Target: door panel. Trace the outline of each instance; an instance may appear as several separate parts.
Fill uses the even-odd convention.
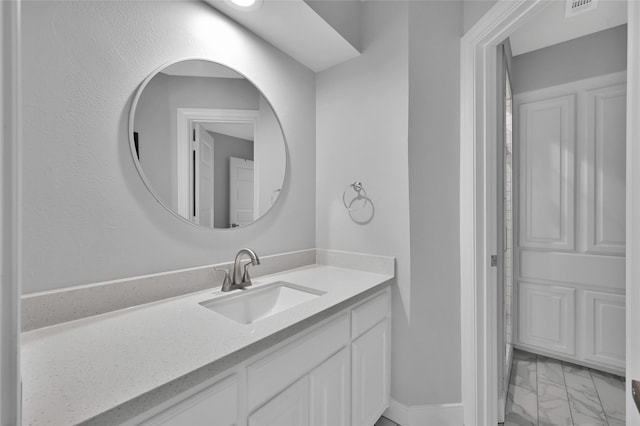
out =
[[[584,322],[586,327],[585,354],[585,359],[595,362],[612,365],[624,369],[625,365],[625,299],[624,295],[611,294],[598,292],[584,291],[585,307]]]
[[[214,148],[214,139],[200,124],[196,124],[196,138],[197,142],[196,147],[196,192],[197,196],[196,203],[196,213],[197,221],[200,225],[212,228],[214,223]]]
[[[625,285],[625,274],[624,269],[625,261],[623,257],[613,256],[591,255],[587,254],[528,250],[520,250],[520,276],[526,280],[554,282],[561,282],[569,284],[574,284],[578,283],[582,286],[596,286],[601,288],[624,289]]]
[[[521,104],[519,109],[520,119],[519,143],[521,155],[520,167],[521,185],[521,246],[554,249],[565,249],[570,250],[574,248],[574,164],[575,146],[574,123],[575,96],[568,95]]]
[[[350,387],[350,361],[348,349],[343,349],[310,373],[310,383],[311,401],[310,406],[311,426],[350,426],[350,408],[351,404]]]
[[[625,189],[626,169],[625,165],[626,147],[626,85],[622,84],[587,92],[587,117],[594,117],[587,124],[587,137],[588,163],[590,167],[589,186],[594,188],[593,197],[589,198],[589,206],[587,212],[589,216],[588,243],[588,251],[595,252],[625,254],[625,226],[626,198]]]
[[[353,426],[371,426],[379,417],[389,405],[389,381],[390,375],[388,358],[390,353],[389,330],[389,320],[384,320],[352,343],[352,366],[353,370],[352,391]]]
[[[249,426],[299,426],[309,424],[309,376],[305,377],[289,387],[268,402],[250,416],[248,422]]]
[[[571,288],[533,284],[520,281],[519,290],[519,336],[522,343],[539,347],[543,349],[568,355],[574,355],[575,329],[574,323],[575,313],[575,290]]]
[[[232,227],[241,226],[245,226],[253,222],[254,218],[254,162],[240,158],[230,157],[230,219]]]

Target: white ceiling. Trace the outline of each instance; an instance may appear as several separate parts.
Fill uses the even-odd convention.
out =
[[[354,47],[308,5],[302,0],[265,0],[259,9],[247,11],[238,10],[230,6],[223,0],[205,0],[205,1],[315,72],[323,70],[357,56],[361,53]]]
[[[210,122],[200,122],[198,123],[208,131],[223,134],[242,139],[253,141],[254,137],[254,129],[253,124],[247,123],[239,123],[217,122],[214,123]]]
[[[583,12],[573,17],[565,18],[565,8],[566,2],[561,0],[548,1],[549,4],[510,36],[510,40],[513,57],[518,55],[580,37],[623,24],[627,22],[627,2],[618,0],[599,0],[595,9]]]

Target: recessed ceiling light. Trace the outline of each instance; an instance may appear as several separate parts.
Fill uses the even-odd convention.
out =
[[[225,0],[225,2],[235,9],[240,10],[246,11],[255,10],[259,8],[262,4],[264,0]]]

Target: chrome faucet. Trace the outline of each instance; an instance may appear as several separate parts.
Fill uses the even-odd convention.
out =
[[[236,289],[244,289],[244,288],[252,285],[248,270],[248,267],[252,265],[260,265],[260,261],[258,255],[251,249],[242,247],[236,255],[232,272],[232,278],[229,277],[229,271],[226,269],[222,269],[225,273],[225,275],[221,291],[226,292]],[[250,261],[243,265],[241,262],[244,254],[250,258]]]

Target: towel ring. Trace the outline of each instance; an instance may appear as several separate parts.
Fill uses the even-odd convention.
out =
[[[361,210],[366,204],[368,198],[367,193],[363,185],[360,181],[356,181],[348,186],[344,189],[342,198],[344,206],[349,212],[353,212]],[[351,203],[347,203],[346,197],[348,192],[350,188],[356,193],[355,197],[351,199]],[[354,208],[350,207],[354,201],[359,199],[364,200],[361,206]]]

